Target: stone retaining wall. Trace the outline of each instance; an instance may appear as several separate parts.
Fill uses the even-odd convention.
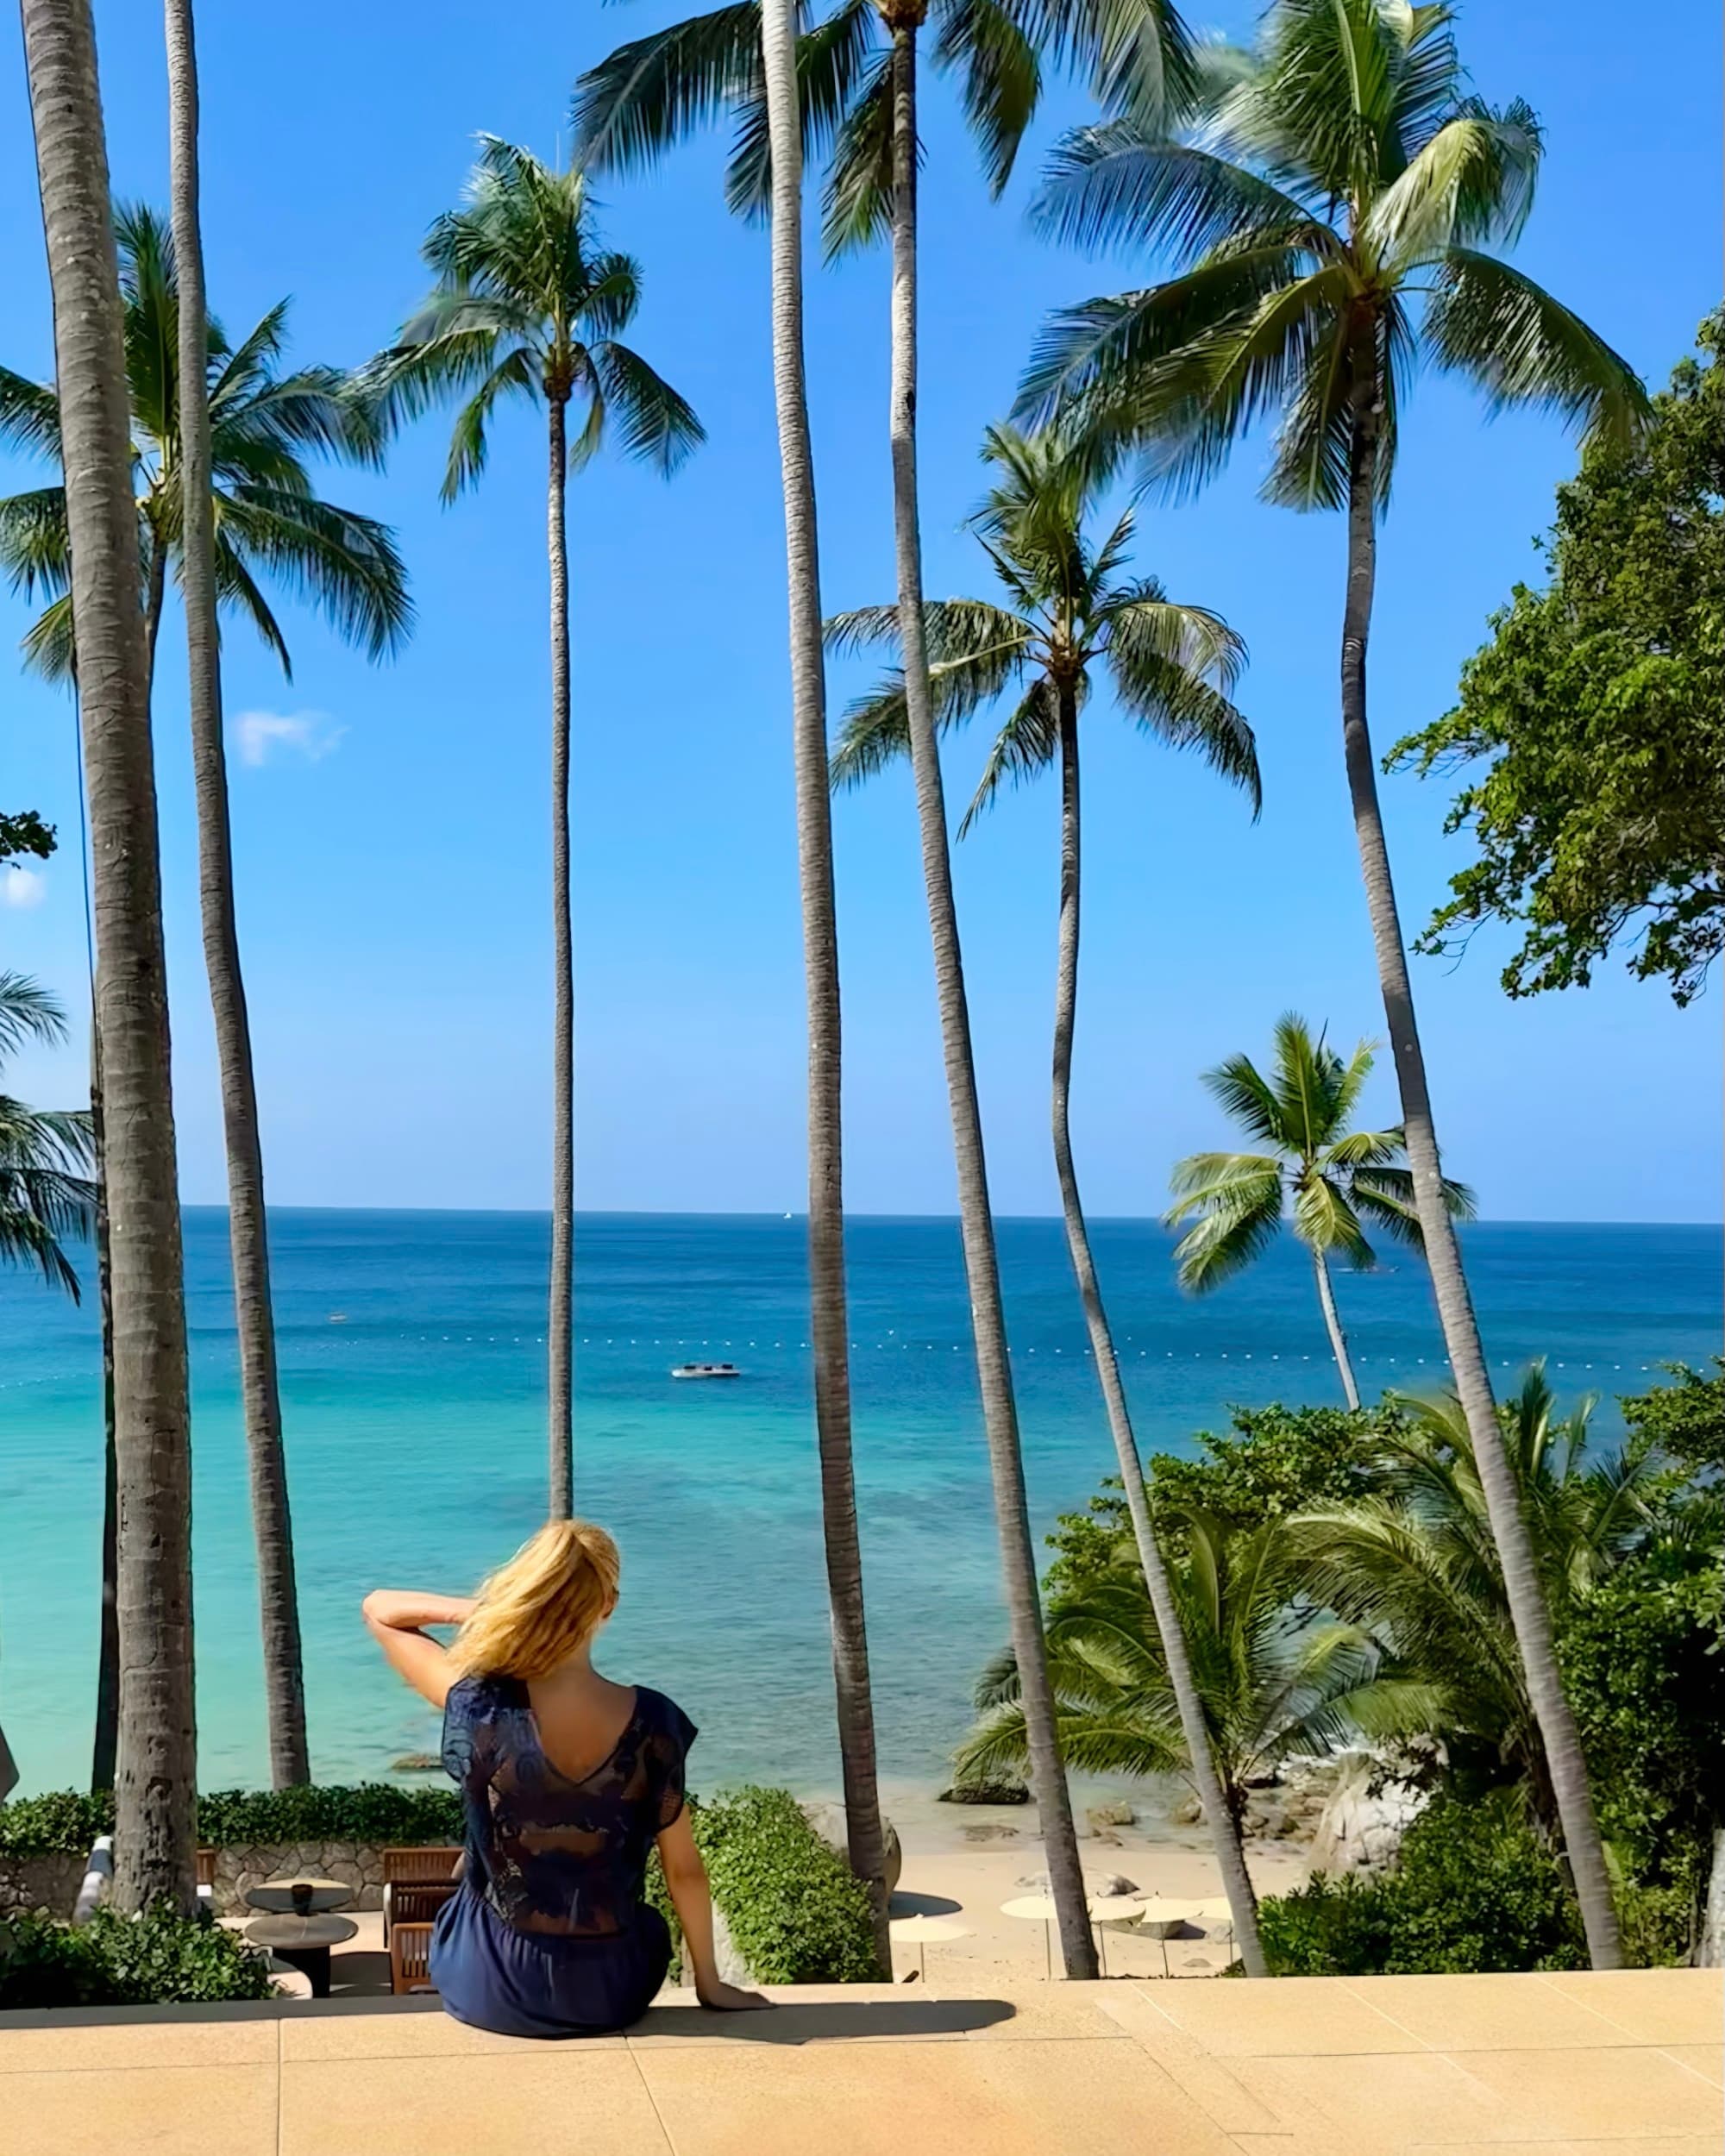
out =
[[[33,1908],[45,1908],[56,1915],[70,1915],[88,1864],[86,1855],[50,1854],[34,1858],[0,1860],[0,1916]]]
[[[381,1908],[383,1867],[380,1846],[333,1841],[229,1847],[216,1851],[214,1902],[218,1915],[245,1913],[245,1890],[270,1878],[297,1876],[339,1879],[354,1889],[354,1907],[364,1911]],[[86,1857],[58,1854],[0,1863],[0,1915],[39,1907],[61,1916],[70,1915],[87,1864]]]

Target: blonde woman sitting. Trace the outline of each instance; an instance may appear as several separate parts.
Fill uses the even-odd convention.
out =
[[[685,1760],[697,1730],[674,1702],[652,1689],[615,1684],[593,1668],[592,1645],[618,1602],[620,1557],[611,1536],[586,1522],[554,1522],[537,1532],[471,1600],[380,1589],[365,1597],[363,1618],[396,1671],[444,1714],[442,1760],[465,1801],[465,1859],[461,1889],[441,1911],[431,1945],[430,1971],[448,2011],[462,2021],[501,2034],[553,2038],[610,2033],[637,2021],[664,1982],[671,1954],[668,1927],[643,1896],[649,1852],[656,1845],[702,2004],[728,2010],[768,2006],[764,1997],[721,1982],[716,1967],[709,1884],[685,1809]],[[447,1649],[423,1628],[447,1624],[461,1627]]]

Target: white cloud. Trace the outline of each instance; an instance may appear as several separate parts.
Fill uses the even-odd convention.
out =
[[[12,864],[0,873],[0,904],[22,910],[32,909],[42,904],[47,895],[47,880],[40,872]]]
[[[322,712],[282,714],[257,711],[241,713],[229,723],[242,763],[252,768],[261,767],[275,759],[278,751],[292,752],[307,761],[317,762],[334,751],[346,730]]]

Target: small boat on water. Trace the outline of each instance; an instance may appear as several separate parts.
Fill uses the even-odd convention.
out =
[[[669,1374],[674,1380],[715,1379],[735,1379],[743,1375],[737,1366],[727,1362],[689,1363],[672,1367]]]

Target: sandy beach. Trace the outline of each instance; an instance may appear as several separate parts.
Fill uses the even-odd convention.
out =
[[[936,1802],[929,1791],[900,1788],[888,1792],[888,1808],[904,1849],[903,1870],[891,1907],[895,1927],[921,1916],[961,1927],[965,1936],[916,1945],[912,1938],[895,1939],[894,1974],[902,1980],[925,1967],[931,1981],[944,1969],[961,1963],[968,1982],[985,1982],[991,1970],[1021,1979],[1045,1972],[1051,1951],[1042,1922],[1003,1914],[1002,1904],[1045,1893],[1045,1864],[1034,1807],[957,1806]],[[1204,1915],[1162,1940],[1107,1922],[1098,1934],[1109,1975],[1208,1976],[1219,1972],[1233,1958],[1225,1899],[1205,1830],[1156,1816],[1177,1788],[1147,1799],[1142,1788],[1130,1796],[1139,1821],[1098,1822],[1090,1814],[1120,1805],[1122,1793],[1076,1783],[1073,1791],[1085,1878],[1094,1894],[1128,1881],[1133,1892],[1166,1902],[1205,1904]],[[1250,1842],[1249,1868],[1260,1894],[1287,1892],[1308,1877],[1308,1851],[1302,1840]],[[1060,1968],[1057,1940],[1052,1967]]]

